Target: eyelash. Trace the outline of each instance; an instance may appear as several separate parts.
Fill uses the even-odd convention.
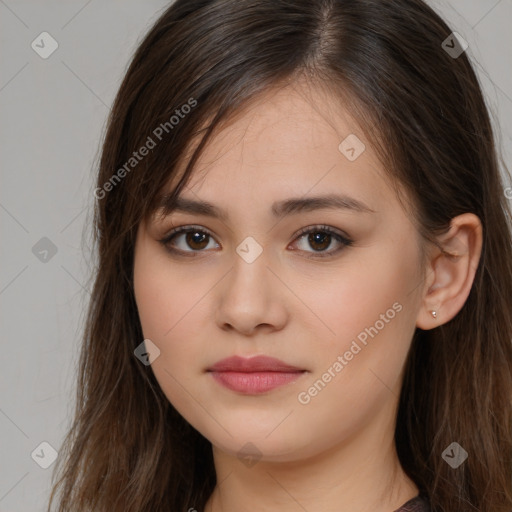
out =
[[[324,258],[336,255],[346,247],[350,247],[353,243],[352,240],[329,227],[324,225],[317,225],[304,228],[296,235],[295,240],[300,238],[307,234],[316,233],[325,233],[335,238],[343,246],[333,251],[313,252],[314,256],[308,256],[308,258]],[[173,254],[182,255],[186,257],[197,257],[198,253],[205,252],[205,250],[195,251],[184,251],[168,246],[172,239],[178,235],[190,232],[197,232],[208,235],[209,237],[214,238],[212,234],[207,230],[198,226],[190,225],[176,228],[167,234],[164,238],[159,240],[166,250]]]

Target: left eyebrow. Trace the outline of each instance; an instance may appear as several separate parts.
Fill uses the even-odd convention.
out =
[[[291,198],[273,203],[271,209],[272,215],[277,218],[281,218],[288,215],[295,214],[323,209],[335,209],[352,211],[360,213],[376,213],[375,211],[359,200],[345,195],[332,195],[297,198]],[[167,195],[162,197],[158,205],[162,215],[165,216],[175,211],[212,217],[226,222],[229,218],[228,213],[223,209],[206,201],[199,201],[182,197],[179,197],[173,201],[171,195]]]

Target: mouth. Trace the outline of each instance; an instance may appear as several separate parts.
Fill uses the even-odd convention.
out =
[[[250,358],[242,358],[238,356],[234,356],[229,358],[221,360],[207,370],[216,382],[233,391],[245,394],[258,394],[267,392],[296,380],[308,371],[307,370],[289,365],[277,359],[264,356],[258,356]]]

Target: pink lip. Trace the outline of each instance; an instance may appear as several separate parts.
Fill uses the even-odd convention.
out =
[[[208,369],[214,379],[221,384],[232,390],[247,394],[256,394],[266,392],[290,382],[294,381],[307,371],[290,365],[289,365],[277,359],[265,356],[258,356],[247,359],[238,356],[234,356],[219,361],[214,365]]]

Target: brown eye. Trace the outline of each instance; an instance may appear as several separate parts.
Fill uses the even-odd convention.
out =
[[[354,242],[347,237],[327,226],[312,226],[314,227],[304,228],[299,234],[297,240],[303,239],[307,236],[305,247],[299,249],[313,255],[309,257],[326,257],[335,255],[346,247],[352,245]],[[339,247],[333,250],[326,250],[332,245],[333,241],[339,245]],[[306,250],[308,245],[313,251]]]
[[[295,240],[307,239],[304,247],[299,250],[310,254],[310,258],[327,257],[335,255],[346,247],[352,245],[354,242],[347,237],[327,226],[314,226],[303,229]],[[207,231],[201,228],[193,226],[178,227],[172,231],[165,237],[159,241],[170,253],[187,256],[194,257],[208,249],[209,243],[213,240],[213,236]],[[328,250],[333,244],[337,244],[338,248]]]
[[[320,251],[322,251],[329,247],[332,240],[332,236],[331,235],[319,232],[314,233],[310,233],[308,236],[308,242],[313,249]]]
[[[202,229],[197,228],[193,227],[186,227],[178,228],[174,230],[160,241],[170,252],[188,253],[192,256],[197,252],[203,252],[207,247],[212,235]]]
[[[199,231],[195,231],[190,231],[185,233],[185,242],[187,246],[195,250],[200,250],[205,248],[209,244],[205,243],[205,239],[207,242],[209,235]]]

